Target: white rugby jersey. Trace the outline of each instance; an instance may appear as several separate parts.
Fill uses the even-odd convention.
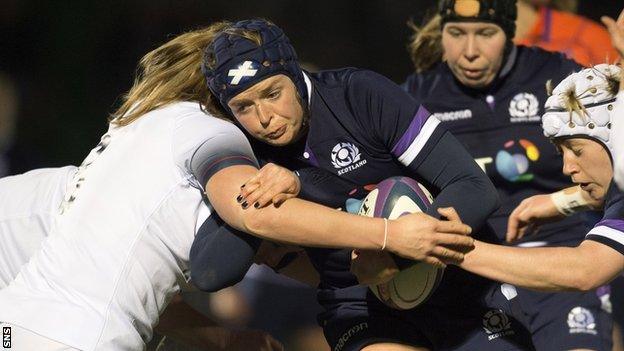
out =
[[[179,102],[148,113],[126,127],[111,126],[98,145],[90,153],[79,168],[67,192],[54,228],[40,249],[8,287],[0,291],[0,321],[11,323],[72,347],[84,350],[141,350],[152,335],[152,329],[170,299],[187,279],[189,251],[197,228],[203,220],[201,184],[193,175],[191,165],[204,181],[224,163],[231,165],[234,159],[255,160],[245,137],[234,125],[207,115],[193,102]]]
[[[66,191],[67,184],[76,170],[74,165],[60,168],[37,169],[18,175],[5,177],[0,179],[0,229],[0,289],[6,287],[15,277],[21,268],[40,247],[42,242],[52,229],[54,216],[57,212]]]

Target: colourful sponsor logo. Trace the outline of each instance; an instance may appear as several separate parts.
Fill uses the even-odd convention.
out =
[[[525,139],[520,139],[517,141],[511,140],[506,142],[504,145],[504,149],[499,151],[496,156],[495,163],[498,173],[504,178],[512,182],[526,182],[530,181],[534,178],[533,174],[528,172],[529,168],[531,162],[535,162],[539,159],[540,155],[539,149],[531,142]]]

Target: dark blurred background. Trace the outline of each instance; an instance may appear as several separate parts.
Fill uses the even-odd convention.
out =
[[[252,17],[262,17],[270,19],[283,28],[297,49],[301,59],[322,68],[353,66],[373,69],[399,82],[412,70],[405,48],[410,32],[405,23],[411,19],[420,24],[424,15],[430,12],[433,0],[332,0],[298,1],[277,0],[261,1],[171,1],[161,0],[139,1],[47,1],[3,0],[0,12],[0,78],[11,83],[9,93],[17,97],[15,109],[17,116],[16,132],[4,162],[5,173],[15,174],[36,167],[78,164],[106,129],[107,114],[115,107],[119,97],[131,85],[136,64],[142,55],[164,42],[173,35],[222,19],[234,20]],[[624,2],[617,0],[581,1],[578,12],[596,20],[604,13],[616,18]]]

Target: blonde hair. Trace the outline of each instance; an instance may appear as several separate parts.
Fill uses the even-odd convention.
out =
[[[218,22],[209,26],[182,34],[178,36],[145,55],[140,61],[132,88],[122,97],[122,105],[108,117],[111,123],[121,126],[128,125],[146,113],[176,101],[196,101],[205,107],[211,95],[201,70],[204,50],[212,41],[216,34],[228,25],[228,22]]]
[[[413,63],[416,72],[420,73],[427,70],[443,59],[442,35],[441,26],[441,16],[436,14],[424,26],[420,27],[416,26],[411,20],[408,25],[414,32],[408,45],[408,52]]]

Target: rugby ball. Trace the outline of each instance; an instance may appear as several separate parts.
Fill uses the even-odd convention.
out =
[[[371,191],[363,201],[358,214],[371,217],[382,217],[390,219],[395,219],[406,214],[426,211],[433,201],[433,197],[425,187],[411,178],[403,177],[393,177],[380,182],[375,189]],[[414,308],[427,300],[434,292],[442,278],[444,270],[423,262],[416,262],[395,275],[393,279],[386,283],[369,287],[379,300],[392,308],[405,310]]]

